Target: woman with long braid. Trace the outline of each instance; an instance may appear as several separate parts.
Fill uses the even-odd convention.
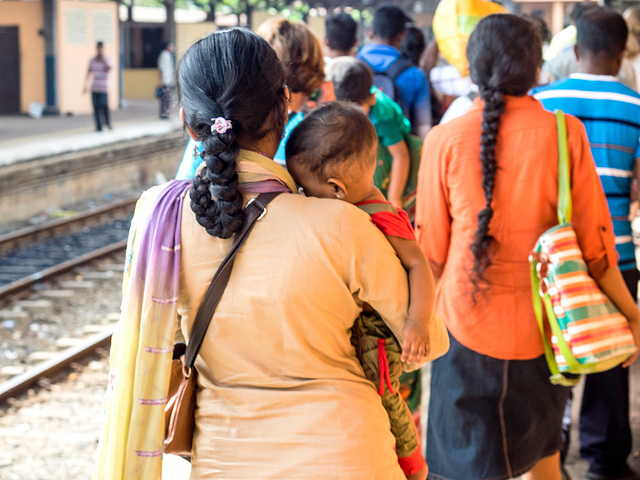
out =
[[[529,21],[513,15],[492,15],[480,21],[469,40],[467,52],[472,80],[479,86],[480,96],[466,115],[433,129],[425,141],[418,186],[417,215],[418,239],[437,277],[436,308],[450,331],[451,350],[432,364],[431,389],[426,444],[430,478],[441,480],[498,480],[521,476],[529,480],[561,480],[559,450],[561,439],[561,420],[569,388],[551,385],[540,334],[532,305],[528,257],[541,233],[558,223],[556,211],[558,195],[558,153],[555,116],[526,93],[534,85],[541,60],[541,38]],[[637,333],[639,311],[624,285],[618,266],[611,221],[583,125],[574,117],[566,116],[573,202],[572,222],[591,275],[625,315]]]
[[[372,383],[366,378],[350,341],[352,327],[365,302],[377,310],[400,343],[408,307],[407,276],[393,249],[365,212],[339,199],[307,198],[298,194],[295,183],[286,170],[273,161],[286,122],[288,97],[282,64],[267,41],[246,29],[231,29],[209,35],[192,45],[180,61],[177,74],[182,118],[188,135],[202,142],[204,165],[193,180],[174,181],[148,190],[138,202],[130,233],[123,287],[122,316],[113,337],[110,359],[111,369],[105,404],[106,414],[95,480],[160,480],[163,453],[164,415],[176,326],[188,337],[205,291],[243,223],[243,209],[260,193],[278,192],[238,252],[230,278],[208,328],[195,363],[198,385],[190,479],[286,479],[405,480],[397,459],[387,414]]]

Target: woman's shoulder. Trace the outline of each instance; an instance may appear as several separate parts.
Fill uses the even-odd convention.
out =
[[[425,142],[431,145],[438,144],[445,144],[452,145],[462,143],[477,143],[478,141],[481,129],[481,113],[472,110],[465,113],[450,120],[445,123],[433,126],[425,138]]]
[[[282,195],[276,201],[276,208],[281,208],[285,211],[282,218],[286,218],[288,222],[294,221],[298,227],[315,231],[315,235],[320,238],[327,234],[332,235],[339,232],[344,238],[348,237],[355,241],[373,241],[371,235],[377,235],[377,229],[371,220],[370,216],[359,208],[343,200],[309,197],[301,195]]]
[[[567,129],[572,130],[579,130],[582,132],[586,132],[584,125],[580,119],[573,115],[564,112],[565,122],[566,120]],[[553,112],[548,112],[551,113]]]
[[[358,208],[342,200],[326,198],[307,197],[303,195],[291,194],[279,196],[279,203],[292,214],[301,215],[308,215],[310,219],[320,222],[328,221],[332,222],[345,218],[350,219],[354,218],[358,221],[362,220],[367,221],[369,217]]]

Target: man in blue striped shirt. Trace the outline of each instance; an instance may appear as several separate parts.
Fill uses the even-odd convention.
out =
[[[578,73],[534,91],[534,96],[549,110],[561,110],[577,117],[584,123],[597,169],[606,195],[613,222],[620,269],[633,297],[637,298],[638,277],[630,219],[631,192],[640,156],[640,95],[619,83],[615,76],[620,68],[627,38],[627,27],[621,15],[611,10],[598,7],[591,7],[578,19],[575,52],[578,63]],[[591,463],[586,477],[595,480],[633,478],[626,461],[631,449],[631,434],[629,422],[629,393],[628,370],[618,367],[607,372],[587,375],[580,416],[580,454]]]

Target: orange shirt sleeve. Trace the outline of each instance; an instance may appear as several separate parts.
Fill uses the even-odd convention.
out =
[[[581,122],[573,116],[566,115],[569,151],[571,166],[572,207],[572,221],[584,259],[588,266],[590,274],[596,279],[600,278],[610,266],[616,266],[618,262],[618,256],[615,247],[615,237],[610,213],[599,176],[598,176],[585,129]]]
[[[431,266],[434,276],[438,277],[442,275],[449,251],[451,228],[451,218],[449,206],[449,194],[446,177],[448,162],[447,148],[442,138],[440,127],[434,127],[425,138],[418,178],[415,219],[417,240]]]

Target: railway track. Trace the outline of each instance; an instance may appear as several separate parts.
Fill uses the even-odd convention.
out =
[[[0,382],[0,404],[25,392],[45,379],[55,377],[75,363],[109,344],[119,305],[119,277],[131,218],[136,199],[128,199],[66,219],[58,220],[39,226],[26,228],[0,237],[0,324],[5,329],[0,329]]]
[[[119,251],[125,248],[128,229],[136,199],[124,200],[107,206],[91,210],[72,218],[58,220],[42,225],[23,229],[0,237],[0,301],[17,292],[28,288],[39,282],[99,258]]]

